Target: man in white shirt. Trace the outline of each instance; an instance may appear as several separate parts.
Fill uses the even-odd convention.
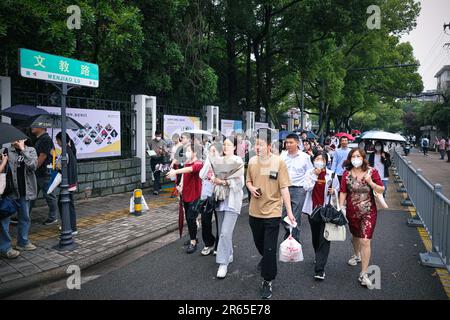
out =
[[[289,188],[289,190],[291,201],[292,212],[297,222],[297,227],[293,229],[292,234],[293,238],[299,241],[300,227],[302,210],[306,196],[306,192],[303,187],[304,184],[306,171],[313,168],[310,156],[298,149],[298,144],[301,143],[297,134],[291,134],[287,136],[285,141],[287,153],[284,153],[280,156],[287,166],[290,179],[292,184]],[[282,223],[286,231],[284,239],[285,239],[290,235],[289,225],[283,221]],[[287,215],[285,207],[283,209],[282,216],[283,220]]]

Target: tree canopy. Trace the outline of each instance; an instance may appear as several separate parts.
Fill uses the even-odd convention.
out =
[[[101,86],[97,91],[106,94],[118,91],[149,94],[165,98],[171,103],[195,108],[208,104],[216,104],[237,118],[244,109],[259,112],[260,107],[265,107],[271,119],[276,125],[283,121],[282,114],[289,108],[299,106],[301,82],[305,83],[305,106],[319,117],[321,132],[331,129],[348,128],[350,119],[356,124],[367,118],[366,125],[382,126],[384,112],[390,110],[397,114],[403,112],[395,98],[422,92],[423,87],[417,66],[403,68],[369,69],[375,67],[416,63],[411,45],[399,41],[401,35],[414,29],[421,5],[413,0],[138,0],[82,0],[77,2],[81,9],[81,30],[69,30],[65,24],[69,15],[65,10],[74,1],[62,0],[5,0],[0,3],[0,74],[9,76],[24,88],[43,90],[42,86],[18,77],[18,48],[27,48],[97,63],[100,68]],[[381,22],[379,30],[367,27],[372,13],[366,11],[373,4],[381,8]],[[378,118],[377,123],[370,122],[375,114]],[[399,128],[397,122],[386,127]]]

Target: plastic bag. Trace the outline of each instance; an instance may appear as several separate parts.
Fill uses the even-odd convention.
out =
[[[295,240],[292,236],[292,226],[290,229],[291,233],[287,239],[285,240],[280,244],[279,259],[282,262],[299,262],[304,260],[303,252],[301,244]]]
[[[60,172],[58,172],[54,171],[50,179],[48,188],[47,193],[47,194],[51,194],[60,184],[62,180],[62,176]]]

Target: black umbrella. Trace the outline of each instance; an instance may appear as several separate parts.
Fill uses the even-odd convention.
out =
[[[60,115],[48,114],[44,114],[42,115],[38,115],[33,117],[29,119],[22,125],[23,127],[38,128],[61,128],[62,124],[62,118]],[[70,117],[66,117],[66,129],[84,129],[84,126],[77,121]]]
[[[5,123],[0,123],[0,133],[1,131],[0,138],[0,145],[7,143],[8,143],[19,140],[26,140],[30,138],[27,136],[22,132],[13,126],[9,124]]]
[[[1,115],[9,117],[12,119],[22,120],[26,120],[30,118],[31,117],[44,114],[49,114],[46,110],[30,105],[15,105],[11,107],[6,109],[5,109],[0,112]]]

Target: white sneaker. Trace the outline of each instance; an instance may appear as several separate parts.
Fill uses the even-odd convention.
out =
[[[217,276],[217,278],[221,279],[225,278],[225,277],[227,273],[227,265],[223,264],[221,264],[218,269]]]
[[[209,255],[213,251],[213,247],[207,247],[205,246],[201,252],[202,255],[205,256]]]
[[[366,286],[368,289],[372,289],[374,288],[374,284],[372,282],[369,278],[367,274],[368,273],[361,273],[359,277],[359,280],[362,286]]]
[[[361,262],[361,258],[360,256],[352,255],[352,257],[348,260],[348,264],[352,266],[356,266],[357,264]]]

